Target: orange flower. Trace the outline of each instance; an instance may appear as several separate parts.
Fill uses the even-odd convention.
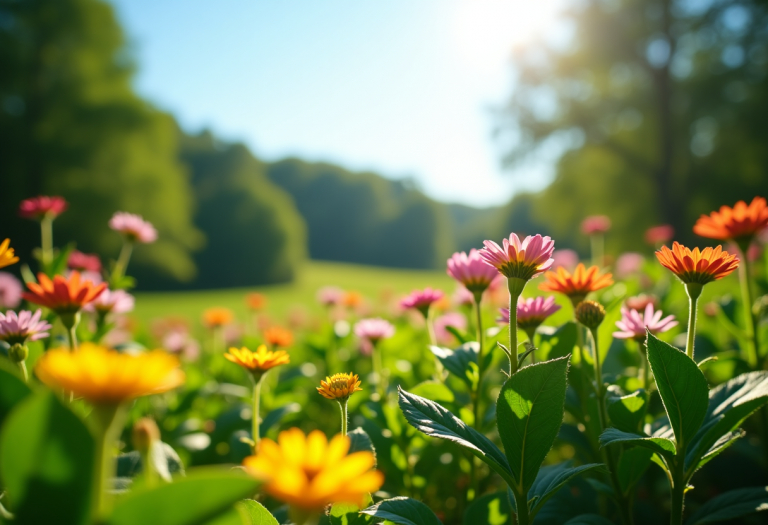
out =
[[[272,351],[268,350],[265,345],[260,345],[254,353],[246,347],[239,349],[233,347],[229,349],[229,353],[225,353],[224,357],[230,361],[247,369],[254,375],[259,376],[274,367],[290,363],[290,357],[284,350]]]
[[[30,291],[22,294],[23,299],[48,308],[59,314],[73,313],[77,312],[85,305],[95,300],[107,287],[106,282],[95,285],[89,280],[81,281],[81,276],[79,272],[73,270],[67,279],[60,275],[56,275],[52,281],[43,273],[38,274],[38,283],[26,283]]]
[[[351,308],[355,308],[361,305],[363,301],[362,295],[358,292],[354,291],[349,291],[345,293],[343,300],[343,304],[347,307]]]
[[[722,278],[728,275],[738,268],[739,260],[735,254],[730,254],[722,249],[719,245],[715,248],[708,247],[701,251],[697,247],[692,250],[679,244],[675,241],[671,250],[664,245],[656,254],[657,258],[662,265],[670,270],[685,284],[694,283],[703,285]]]
[[[572,275],[564,267],[558,267],[556,272],[548,271],[545,275],[546,281],[539,285],[539,290],[554,292],[558,292],[568,296],[575,304],[584,299],[588,293],[604,288],[613,284],[612,275],[611,273],[600,275],[598,266],[592,266],[586,269],[583,263],[579,263]]]
[[[349,503],[363,507],[369,493],[377,491],[384,482],[383,473],[374,469],[375,458],[372,452],[364,451],[349,454],[350,438],[339,434],[329,442],[322,432],[315,430],[306,436],[297,427],[279,433],[277,442],[267,439],[261,440],[257,455],[245,458],[243,464],[246,470],[255,477],[267,481],[263,489],[274,498],[306,512],[321,512],[329,503]]]
[[[360,387],[361,383],[357,374],[355,374],[351,373],[338,373],[326,378],[326,381],[321,380],[321,386],[317,387],[317,391],[324,397],[331,400],[347,400],[349,396],[358,391],[363,391]]]
[[[703,237],[721,240],[735,240],[749,238],[768,226],[768,207],[764,198],[756,196],[749,205],[742,201],[737,202],[734,207],[722,206],[719,211],[714,211],[709,215],[702,215],[697,221],[693,228],[693,232]]]
[[[234,316],[231,310],[221,307],[213,307],[204,311],[202,318],[204,325],[209,328],[215,328],[227,325],[231,323]]]
[[[281,347],[289,347],[293,342],[293,336],[290,330],[278,326],[274,326],[266,329],[263,334],[265,341],[271,346],[276,348]]]
[[[19,261],[19,257],[15,256],[14,249],[9,247],[10,239],[5,239],[0,245],[0,268],[6,267]]]
[[[246,298],[247,306],[252,310],[260,310],[264,308],[267,302],[267,298],[263,294],[257,293],[249,293]]]

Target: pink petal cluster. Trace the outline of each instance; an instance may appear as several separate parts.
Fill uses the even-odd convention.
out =
[[[645,260],[645,259],[641,254],[632,252],[622,253],[617,259],[616,264],[616,278],[623,279],[640,271]]]
[[[563,267],[571,273],[575,269],[579,262],[579,256],[574,250],[568,249],[558,249],[553,252],[552,258],[554,259],[552,268]]]
[[[528,328],[537,328],[549,316],[560,310],[560,305],[556,304],[554,296],[544,297],[539,297],[524,299],[522,296],[518,298],[517,307],[517,316],[518,326],[524,330]],[[502,324],[509,324],[509,308],[500,308],[499,311],[501,315],[496,321]]]
[[[610,218],[604,215],[588,216],[584,219],[581,225],[581,231],[588,236],[596,233],[605,233],[611,228],[611,222]]]
[[[447,262],[447,274],[454,279],[464,285],[471,293],[482,293],[498,275],[494,268],[488,266],[485,262],[479,251],[473,248],[468,254],[465,252],[455,252]]]
[[[326,286],[317,291],[317,300],[324,306],[330,307],[331,306],[336,306],[343,303],[345,292],[340,288],[333,286]]]
[[[67,208],[68,204],[64,198],[57,196],[40,196],[24,200],[20,204],[18,212],[21,217],[29,219],[34,219],[38,220],[46,216],[54,218],[64,212]]]
[[[400,304],[405,309],[413,308],[418,310],[425,314],[431,305],[433,303],[440,300],[444,297],[444,292],[427,287],[423,290],[415,290],[408,296],[401,301]]]
[[[646,328],[653,334],[665,332],[672,328],[678,324],[674,315],[670,315],[662,319],[663,314],[661,310],[654,311],[653,303],[649,303],[642,314],[638,311],[625,306],[621,308],[622,318],[616,322],[616,327],[620,329],[612,334],[613,336],[620,339],[630,339],[643,340],[646,336]]]
[[[438,344],[443,345],[447,345],[454,341],[454,336],[447,329],[448,325],[464,332],[467,328],[467,320],[465,316],[456,312],[450,312],[436,318],[434,322],[434,328],[435,334]]]
[[[121,233],[131,240],[143,243],[151,243],[157,240],[157,232],[153,225],[138,215],[125,212],[116,212],[108,223],[110,228]]]
[[[105,289],[95,300],[84,307],[84,310],[93,312],[94,311],[105,313],[112,313],[119,314],[131,312],[134,308],[135,302],[135,298],[130,294],[122,290],[113,290]]]
[[[18,307],[21,302],[23,289],[22,283],[12,274],[7,272],[0,272],[0,308],[11,309]]]
[[[645,239],[648,244],[652,246],[656,246],[669,243],[674,238],[674,228],[670,225],[661,225],[653,227],[646,230],[645,235]]]
[[[550,268],[555,261],[552,257],[554,250],[554,242],[550,237],[538,235],[528,236],[521,242],[516,233],[511,233],[508,240],[503,239],[503,247],[490,240],[483,241],[485,248],[479,252],[487,264],[491,265],[507,278],[519,278],[527,281],[539,275]]]
[[[5,314],[0,313],[0,340],[5,340],[9,345],[18,344],[23,344],[27,341],[35,341],[49,336],[48,330],[52,327],[48,322],[40,320],[42,312],[39,308],[34,314],[31,311],[23,310],[17,314],[13,311],[9,311]]]
[[[79,251],[75,250],[70,253],[67,262],[67,267],[70,269],[77,270],[81,272],[87,272],[100,273],[102,269],[102,265],[99,256],[94,254],[86,254]]]
[[[393,325],[384,319],[378,318],[370,318],[366,319],[363,319],[357,322],[354,327],[354,332],[357,337],[375,343],[383,339],[388,338],[394,335],[395,329]]]

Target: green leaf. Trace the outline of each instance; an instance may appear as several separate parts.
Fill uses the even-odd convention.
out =
[[[607,428],[600,436],[600,445],[602,447],[618,443],[629,444],[647,448],[666,457],[673,456],[676,454],[676,449],[675,442],[670,439],[662,437],[652,437],[626,432],[613,428]]]
[[[448,324],[445,328],[449,332],[462,344],[469,342],[473,338],[467,334],[463,333],[455,327]]]
[[[725,434],[716,441],[697,462],[693,471],[698,470],[710,461],[745,435],[745,432],[740,429]],[[686,463],[686,468],[694,466],[692,462],[690,464]]]
[[[616,470],[621,489],[624,494],[629,494],[630,492],[651,464],[651,458],[654,453],[652,450],[642,447],[636,447],[623,450],[620,457]]]
[[[751,487],[729,491],[709,500],[691,516],[686,525],[697,525],[734,519],[745,515],[768,510],[768,487]]]
[[[638,433],[642,431],[642,426],[647,410],[647,395],[645,391],[641,389],[633,393],[622,397],[613,397],[608,399],[607,410],[611,421],[616,428],[626,432]]]
[[[498,473],[508,481],[513,475],[506,457],[492,441],[466,424],[439,404],[412,394],[399,388],[399,405],[407,421],[415,428],[428,436],[449,440],[469,449]]]
[[[259,428],[260,428],[260,435],[265,437],[273,427],[279,424],[284,417],[289,414],[297,413],[301,410],[301,406],[297,403],[290,403],[271,411],[263,418]]]
[[[83,524],[88,522],[92,495],[91,485],[95,453],[94,440],[85,425],[50,391],[42,391],[23,400],[7,418],[0,435],[0,477],[8,492],[9,504],[19,523],[33,523],[65,525]]]
[[[613,522],[599,515],[595,514],[584,514],[571,519],[567,521],[564,525],[613,525]]]
[[[577,325],[573,322],[566,322],[555,330],[550,332],[545,330],[544,327],[539,329],[540,337],[539,354],[542,359],[551,359],[564,357],[572,353],[577,342]]]
[[[537,477],[527,496],[530,506],[531,520],[545,503],[573,478],[586,472],[592,470],[598,470],[607,472],[603,464],[590,464],[572,467],[570,460],[562,463],[541,468]]]
[[[373,522],[373,517],[367,514],[361,514],[360,508],[353,504],[346,504],[336,503],[332,505],[329,513],[326,517],[330,525],[367,525]],[[372,498],[368,497],[368,505],[372,504]]]
[[[553,444],[563,419],[569,356],[528,366],[518,371],[504,384],[497,402],[497,426],[511,468],[517,484],[519,493],[526,494],[534,482],[543,461]]]
[[[416,385],[411,389],[411,393],[436,402],[445,403],[453,403],[455,400],[455,394],[443,383],[435,381],[426,381]]]
[[[252,525],[279,525],[277,520],[265,507],[255,500],[247,499],[236,503],[235,507],[242,518],[242,520],[245,524]]]
[[[390,521],[399,525],[443,525],[431,509],[421,502],[407,497],[397,497],[392,499],[384,500],[363,510],[362,513],[378,518]]]
[[[0,361],[0,428],[2,428],[3,423],[15,406],[32,393],[31,389],[27,385],[16,373],[10,370],[10,364],[5,361]],[[9,370],[4,369],[7,363]]]
[[[661,341],[649,333],[647,339],[647,356],[662,400],[676,439],[677,445],[682,448],[690,444],[703,422],[707,412],[708,402],[708,385],[705,377],[698,367],[686,354],[666,343]]]
[[[447,348],[436,346],[430,346],[432,352],[449,372],[463,381],[471,388],[473,384],[473,377],[471,365],[473,363],[477,365],[479,346],[478,342],[468,342],[453,350]]]
[[[463,525],[506,525],[512,522],[511,517],[514,512],[510,504],[510,493],[507,490],[488,494],[474,500],[466,509],[463,520]]]
[[[151,523],[155,525],[195,525],[205,523],[227,512],[239,500],[252,495],[256,492],[259,482],[242,472],[210,467],[189,471],[187,477],[177,479],[172,483],[153,488],[146,488],[129,493],[118,500],[112,513],[105,522],[108,525],[132,525],[140,523]]]
[[[367,433],[361,428],[357,428],[347,433],[350,440],[350,446],[349,453],[364,451],[372,452],[375,461],[376,457],[376,452],[373,443]]]

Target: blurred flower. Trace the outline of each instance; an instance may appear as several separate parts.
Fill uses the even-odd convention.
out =
[[[722,206],[719,211],[714,211],[708,215],[701,215],[694,226],[693,231],[700,236],[720,240],[733,240],[750,239],[756,234],[768,226],[768,206],[765,199],[761,197],[755,197],[748,206],[745,201],[738,201],[733,208],[726,206]]]
[[[318,393],[327,399],[334,400],[345,401],[354,393],[363,390],[360,388],[361,382],[357,374],[349,373],[338,373],[326,378],[320,382],[321,386],[317,388]]]
[[[58,314],[78,312],[82,307],[95,300],[107,288],[105,283],[95,285],[90,281],[81,281],[81,274],[74,270],[67,279],[59,275],[54,276],[53,281],[42,273],[38,273],[38,283],[26,283],[29,291],[22,293],[22,297],[28,301],[49,308]]]
[[[645,235],[645,239],[648,244],[652,246],[656,246],[660,244],[664,244],[672,240],[674,236],[674,228],[670,225],[661,225],[652,227],[646,230]]]
[[[266,306],[267,302],[267,298],[262,294],[254,292],[255,293],[249,293],[246,297],[246,303],[249,309],[257,311],[262,309]]]
[[[67,261],[67,267],[70,269],[85,272],[90,272],[98,274],[102,271],[102,265],[98,255],[92,254],[86,254],[77,250],[73,250],[70,254]]]
[[[625,302],[625,306],[633,310],[640,311],[644,311],[649,304],[655,306],[657,300],[655,296],[643,294],[632,297],[627,298]]]
[[[344,294],[343,301],[344,306],[350,308],[354,308],[358,307],[362,304],[363,300],[362,296],[359,292],[355,291],[349,291]]]
[[[143,243],[151,243],[157,240],[157,232],[153,225],[138,215],[125,212],[116,212],[109,222],[109,227],[114,230],[123,234],[129,241],[137,241]]]
[[[750,245],[747,251],[747,258],[750,262],[754,262],[760,259],[762,255],[764,248],[759,244],[753,241]]]
[[[453,296],[453,300],[454,304],[461,306],[470,306],[474,304],[474,296],[465,286],[459,285],[456,289]]]
[[[662,265],[670,270],[685,284],[694,283],[703,285],[722,278],[728,275],[738,268],[739,260],[736,256],[722,250],[721,245],[714,248],[708,247],[701,251],[697,247],[692,250],[674,241],[672,250],[665,246],[655,253],[657,258]]]
[[[320,288],[317,294],[317,300],[324,306],[328,307],[340,305],[344,300],[345,294],[343,290],[334,286],[326,286],[321,288]]]
[[[350,438],[339,434],[329,442],[322,432],[315,430],[307,436],[297,427],[279,433],[277,443],[269,439],[261,440],[257,455],[248,457],[242,462],[246,470],[254,476],[265,481],[264,491],[275,499],[305,511],[321,513],[329,503],[348,503],[363,507],[370,493],[375,492],[383,485],[384,477],[380,471],[374,470],[375,460],[374,454],[366,450],[349,454]]]
[[[0,245],[0,268],[2,268],[13,264],[19,261],[19,258],[15,254],[13,248],[9,247],[10,243],[10,239],[6,238]]]
[[[539,234],[527,237],[521,242],[516,233],[510,233],[509,240],[503,239],[503,248],[494,242],[488,240],[484,241],[484,247],[479,253],[487,263],[494,267],[503,275],[509,279],[515,278],[527,281],[539,275],[550,268],[555,260],[551,257],[554,251],[554,241],[548,236],[543,237]]]
[[[423,290],[415,290],[407,297],[400,302],[401,306],[406,309],[413,308],[420,311],[426,319],[430,307],[434,302],[438,301],[444,297],[444,293],[439,290],[434,290],[428,287]]]
[[[576,308],[575,315],[577,321],[584,326],[590,329],[596,329],[604,320],[606,313],[604,307],[596,301],[587,300],[579,303]]]
[[[467,327],[467,319],[463,314],[455,312],[450,312],[438,317],[434,321],[434,328],[435,334],[438,344],[447,345],[454,341],[455,337],[446,328],[450,326],[460,331],[466,331]]]
[[[179,368],[178,358],[159,350],[141,353],[136,355],[126,354],[87,342],[82,344],[76,353],[64,348],[49,350],[39,359],[35,368],[38,378],[49,387],[72,392],[76,395],[96,404],[114,405],[138,397],[164,392],[183,384],[185,375]]]
[[[105,289],[95,300],[84,307],[84,310],[91,312],[111,313],[118,314],[126,313],[130,312],[134,309],[135,301],[134,297],[130,294],[123,290],[113,290]]]
[[[498,273],[494,268],[486,264],[479,251],[473,248],[468,254],[464,252],[455,252],[447,262],[447,271],[448,275],[463,285],[469,292],[473,294],[473,299],[487,289],[493,280],[497,277]]]
[[[277,326],[273,326],[263,331],[263,335],[266,342],[271,346],[276,348],[279,347],[289,347],[293,342],[293,335],[290,330]]]
[[[0,272],[0,308],[9,309],[14,309],[19,306],[22,296],[23,287],[21,282],[12,274],[5,272]]]
[[[199,342],[190,336],[186,331],[178,330],[174,330],[166,333],[162,340],[163,347],[169,352],[182,355],[186,359],[192,361],[198,359],[200,352],[200,346]]]
[[[13,311],[8,311],[5,315],[0,312],[0,339],[11,345],[18,344],[23,344],[28,341],[35,341],[49,336],[48,331],[52,326],[44,320],[40,320],[42,312],[39,308],[34,314],[31,311],[23,310],[17,314]]]
[[[610,218],[604,215],[597,215],[595,216],[589,216],[584,219],[581,224],[581,230],[583,234],[590,235],[597,233],[606,233],[611,227],[611,222]]]
[[[545,275],[547,280],[539,285],[539,289],[545,291],[562,293],[570,298],[574,304],[581,302],[588,293],[601,289],[613,284],[611,273],[600,275],[598,266],[592,266],[587,270],[583,263],[579,263],[572,274],[560,266],[556,272],[549,271]]]
[[[283,350],[274,351],[268,350],[265,345],[260,345],[254,353],[246,347],[239,349],[232,347],[223,355],[226,359],[245,368],[258,379],[266,372],[271,369],[278,366],[290,363],[290,356]]]
[[[233,321],[234,315],[232,311],[227,308],[221,307],[213,307],[205,310],[202,317],[202,321],[204,326],[211,329],[227,325]]]
[[[22,218],[41,220],[45,215],[53,219],[62,213],[67,209],[68,204],[64,198],[57,196],[40,196],[24,200],[20,203],[19,210],[19,214]]]
[[[527,332],[533,332],[543,323],[546,318],[560,310],[561,307],[555,303],[555,296],[539,297],[525,299],[521,297],[518,298],[517,307],[517,323],[519,328]],[[498,323],[505,324],[509,324],[509,308],[499,308],[500,316],[497,320]]]
[[[629,253],[624,253],[619,256],[616,262],[616,275],[618,279],[624,279],[640,271],[645,259],[640,253],[627,252]]]
[[[391,337],[394,335],[395,330],[394,326],[384,319],[378,318],[370,318],[368,319],[363,319],[357,322],[354,327],[354,332],[357,337],[368,341],[374,344],[383,339]]]
[[[552,266],[554,268],[561,266],[570,271],[573,271],[579,261],[579,256],[574,250],[568,249],[558,249],[553,252],[552,258],[554,259]]]
[[[613,336],[620,339],[634,339],[642,342],[646,337],[646,327],[653,335],[663,332],[665,332],[678,325],[674,315],[670,315],[662,319],[662,310],[654,311],[654,305],[650,303],[645,306],[644,315],[634,309],[623,306],[621,309],[622,318],[616,322],[616,326],[620,330],[613,333]]]

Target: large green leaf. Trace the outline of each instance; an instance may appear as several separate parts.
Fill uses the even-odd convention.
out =
[[[249,499],[238,502],[235,506],[236,510],[241,516],[242,520],[249,525],[278,525],[278,521],[276,519],[265,507],[255,500]]]
[[[463,525],[506,525],[512,522],[511,518],[514,511],[510,503],[510,498],[511,494],[507,490],[484,495],[474,500],[466,509],[463,520]]]
[[[407,421],[414,427],[428,436],[449,440],[469,449],[497,472],[508,480],[512,477],[512,472],[506,457],[492,441],[466,424],[439,404],[412,394],[399,388],[399,405]]]
[[[127,494],[117,501],[113,511],[106,521],[106,525],[134,525],[140,523],[151,523],[155,525],[196,525],[205,523],[229,511],[236,502],[255,493],[259,483],[242,472],[210,467],[189,471],[187,477],[177,479],[172,483],[136,491]]]
[[[629,494],[630,492],[651,464],[651,459],[654,453],[652,450],[642,447],[636,447],[622,450],[617,467],[617,475],[623,494]]]
[[[674,441],[670,439],[662,437],[654,437],[625,432],[614,428],[607,428],[600,436],[600,442],[601,446],[606,446],[619,443],[625,444],[629,444],[647,448],[655,452],[667,457],[676,455],[676,449]]]
[[[14,406],[31,394],[31,390],[19,376],[9,370],[5,369],[6,365],[10,367],[9,363],[0,361],[0,429],[5,419],[11,412]]]
[[[607,404],[607,410],[611,421],[615,427],[626,432],[638,433],[642,431],[642,426],[647,410],[647,395],[644,390],[640,389],[633,393],[625,396],[609,398]]]
[[[347,504],[335,503],[332,506],[328,515],[323,517],[320,524],[327,523],[330,525],[368,525],[375,520],[371,515],[362,513],[359,507],[353,504]],[[368,497],[368,505],[372,504],[372,498]]]
[[[19,524],[46,524],[69,525],[88,523],[92,496],[91,487],[95,453],[94,440],[86,427],[52,392],[42,391],[23,400],[7,418],[0,435],[0,475],[2,483],[7,490],[9,503]]]
[[[451,349],[437,346],[430,346],[432,352],[449,372],[465,382],[468,386],[472,387],[474,374],[472,365],[477,366],[478,360],[479,344],[476,342],[468,342],[455,349]]]
[[[572,467],[570,460],[562,463],[541,468],[536,479],[528,493],[527,497],[530,507],[531,518],[535,517],[536,514],[547,501],[559,490],[573,478],[586,472],[592,470],[599,470],[607,472],[602,464],[590,464]]]
[[[399,525],[443,525],[431,509],[421,502],[407,497],[397,497],[392,499],[384,500],[360,512],[365,514],[392,522]]]
[[[703,422],[707,412],[708,402],[708,387],[706,379],[696,364],[684,353],[649,333],[647,339],[647,355],[656,383],[677,442],[677,446],[682,448],[690,444]]]
[[[526,494],[534,482],[543,461],[553,444],[563,419],[569,356],[525,367],[513,375],[504,385],[497,401],[497,426],[509,463],[518,486],[518,493]]]
[[[768,510],[768,486],[745,488],[729,491],[709,500],[691,516],[685,525],[698,525],[734,519],[745,515]]]

